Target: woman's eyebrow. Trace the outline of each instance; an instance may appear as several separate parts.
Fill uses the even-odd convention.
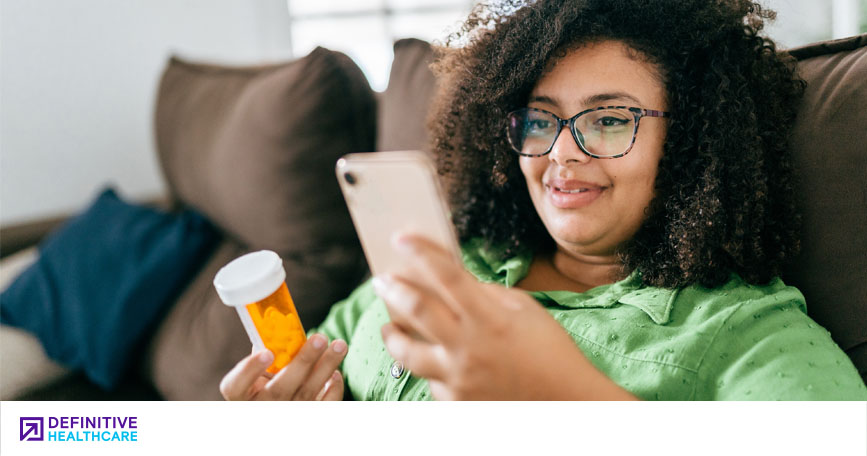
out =
[[[559,106],[557,102],[553,98],[543,95],[536,96],[531,96],[528,102],[529,103],[535,102],[539,102],[551,105],[555,107]]]
[[[582,100],[582,105],[587,106],[596,105],[614,100],[627,100],[635,103],[636,104],[642,104],[639,100],[630,94],[623,92],[613,92],[609,93],[603,93],[597,94],[587,97]]]
[[[607,102],[618,100],[630,101],[636,104],[641,104],[640,100],[629,94],[624,92],[609,92],[596,94],[586,97],[581,100],[581,106],[585,106],[587,107],[601,104]],[[545,95],[530,96],[528,103],[538,102],[547,104],[555,107],[559,107],[559,103],[554,99]]]

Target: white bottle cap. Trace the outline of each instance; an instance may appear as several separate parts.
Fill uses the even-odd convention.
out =
[[[269,296],[281,286],[286,276],[281,258],[273,251],[264,250],[244,255],[232,261],[219,270],[213,282],[217,292],[224,304],[231,306],[242,306],[259,301]]]

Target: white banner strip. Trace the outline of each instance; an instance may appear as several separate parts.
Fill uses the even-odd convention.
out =
[[[696,403],[676,402],[648,403],[527,403],[274,403],[170,402],[7,402],[0,405],[0,455],[129,455],[180,454],[181,449],[197,455],[302,454],[405,454],[562,454],[581,454],[704,455],[761,454],[860,456],[867,454],[867,402]]]

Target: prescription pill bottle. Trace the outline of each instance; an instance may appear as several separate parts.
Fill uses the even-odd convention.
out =
[[[307,339],[288,289],[285,283],[285,272],[281,258],[275,252],[264,250],[244,255],[232,261],[219,270],[214,279],[214,285],[223,303],[236,308],[245,329],[253,345],[257,351],[267,348],[274,354],[275,359],[268,372],[275,373],[288,364],[300,349]]]

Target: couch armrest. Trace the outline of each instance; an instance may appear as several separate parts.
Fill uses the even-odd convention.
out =
[[[17,252],[37,244],[47,235],[59,227],[75,214],[57,214],[32,221],[0,227],[0,258],[4,258]],[[176,210],[179,204],[168,196],[150,197],[139,202],[141,204],[163,210]]]
[[[0,258],[4,258],[10,255],[36,244],[46,235],[61,225],[70,217],[68,216],[54,216],[26,223],[17,224],[0,228]]]

